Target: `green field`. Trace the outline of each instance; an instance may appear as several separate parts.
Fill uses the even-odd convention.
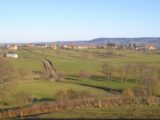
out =
[[[123,106],[121,107],[116,107],[98,108],[90,108],[80,109],[66,110],[68,111],[64,110],[58,112],[42,115],[35,117],[37,118],[41,118],[46,119],[46,118],[63,119],[69,118],[76,119],[110,119],[159,119],[160,113],[159,106]]]
[[[63,90],[70,89],[87,90],[91,92],[92,93],[105,94],[109,95],[111,94],[103,90],[93,87],[88,87],[80,85],[81,84],[94,86],[105,87],[113,88],[118,89],[122,88],[123,89],[136,87],[137,85],[136,83],[132,81],[127,84],[120,84],[122,83],[116,81],[110,82],[108,82],[104,77],[100,77],[102,76],[101,68],[101,64],[104,62],[109,62],[116,66],[122,65],[125,63],[127,63],[144,62],[144,60],[150,64],[152,60],[153,65],[159,65],[159,62],[160,56],[141,55],[141,53],[139,53],[131,51],[119,51],[120,53],[124,55],[125,56],[119,57],[111,57],[106,57],[98,58],[95,56],[93,54],[95,50],[88,50],[90,55],[88,58],[82,59],[81,56],[81,51],[69,50],[64,50],[60,49],[56,50],[51,49],[47,48],[49,49],[42,49],[20,50],[16,51],[19,55],[19,59],[13,59],[11,60],[16,67],[25,67],[25,68],[30,70],[31,71],[40,71],[45,68],[43,68],[42,60],[46,58],[52,61],[53,62],[58,73],[63,74],[64,74],[64,76],[61,81],[57,83],[53,83],[49,81],[45,80],[39,80],[29,79],[31,78],[25,80],[19,81],[14,88],[13,93],[20,92],[25,92],[30,94],[41,98],[45,97],[50,98],[54,98],[54,94],[58,91],[62,89]],[[80,78],[79,75],[79,71],[83,71],[88,73],[92,75],[91,77],[87,78]],[[102,49],[98,49],[99,52],[104,52],[104,50]],[[116,50],[115,53],[117,52]],[[136,58],[138,57],[139,59]]]
[[[160,67],[160,60],[159,62],[160,57],[159,55],[155,55],[128,50],[122,50],[116,51],[118,50],[112,51],[116,54],[120,54],[123,56],[115,56],[97,57],[94,53],[95,50],[93,49],[85,50],[74,51],[76,50],[65,50],[61,49],[55,50],[47,48],[48,49],[38,49],[24,50],[20,50],[16,53],[19,53],[20,58],[16,60],[13,60],[14,64],[19,66],[24,64],[32,70],[39,70],[39,69],[44,66],[41,64],[41,60],[46,58],[50,60],[54,63],[55,67],[56,68],[58,72],[63,72],[69,74],[78,73],[80,69],[88,72],[92,72],[96,74],[99,73],[101,73],[101,66],[102,62],[107,62],[111,63],[116,66],[122,65],[128,63],[145,63]],[[82,51],[86,52],[87,50],[87,58],[83,58],[81,52],[82,54]],[[103,49],[98,49],[97,51],[101,52],[99,53],[103,52],[108,51]]]
[[[104,97],[108,97],[120,95],[121,94],[115,94],[110,91],[106,90],[106,88],[115,89],[123,89],[121,90],[128,89],[132,89],[136,88],[141,85],[135,81],[134,76],[129,75],[129,79],[127,83],[123,82],[122,83],[117,79],[118,73],[114,73],[114,77],[112,81],[108,81],[106,77],[102,74],[101,69],[102,63],[107,62],[105,63],[110,63],[115,67],[119,67],[125,64],[142,64],[147,63],[145,64],[151,65],[157,68],[160,68],[160,55],[154,54],[149,53],[148,51],[144,53],[136,51],[130,50],[113,50],[113,55],[101,56],[96,53],[104,53],[108,51],[104,49],[99,49],[77,50],[79,51],[73,50],[69,50],[59,49],[55,50],[48,48],[43,49],[37,48],[33,48],[31,49],[19,49],[17,52],[20,58],[16,59],[9,59],[13,65],[17,68],[24,68],[29,71],[30,71],[29,75],[24,78],[26,79],[17,79],[16,84],[12,84],[9,88],[9,94],[7,98],[7,101],[11,102],[18,93],[25,93],[32,97],[37,98],[40,100],[54,100],[56,93],[62,90],[66,91],[67,90],[71,89],[79,91],[86,91],[91,94],[96,96],[97,98]],[[143,116],[143,110],[146,110],[145,118],[154,112],[152,110],[158,111],[158,115],[154,113],[156,118],[159,114],[159,108],[152,106],[150,107],[124,107],[115,108],[117,107],[105,108],[98,108],[100,109],[93,108],[81,109],[66,111],[57,112],[53,114],[39,116],[46,118],[46,117],[61,118],[60,114],[63,114],[62,118],[106,118],[111,118],[109,117],[118,118],[124,118],[122,117],[129,114],[131,118],[134,116],[129,110],[134,111],[136,118]],[[55,68],[57,72],[60,76],[60,82],[53,82],[40,78],[39,79],[39,75],[35,74],[35,71],[40,71],[44,70],[42,60],[46,58],[53,62]],[[80,71],[88,76],[80,77]],[[119,113],[120,112],[123,108],[125,110]]]
[[[43,68],[42,60],[46,58],[52,61],[58,73],[63,75],[63,77],[60,82],[56,83],[53,83],[49,81],[45,80],[34,80],[35,73],[32,73],[31,77],[25,79],[27,80],[19,80],[17,84],[12,89],[12,93],[14,94],[18,92],[25,92],[37,97],[41,98],[45,97],[54,99],[54,94],[58,91],[62,89],[63,90],[70,89],[87,90],[92,93],[95,93],[107,95],[111,95],[111,93],[108,93],[102,89],[95,88],[94,86],[114,88],[115,89],[120,89],[133,88],[139,85],[132,80],[130,81],[126,84],[124,82],[122,85],[119,81],[108,82],[105,77],[102,77],[103,75],[101,71],[101,66],[103,62],[110,63],[117,67],[127,63],[146,63],[158,67],[160,66],[160,56],[156,55],[149,54],[145,54],[140,52],[128,50],[116,50],[112,51],[116,54],[118,53],[122,55],[120,56],[97,57],[94,53],[97,51],[101,53],[102,53],[108,50],[102,49],[98,49],[78,50],[80,51],[72,50],[67,50],[59,49],[55,50],[47,48],[46,49],[34,48],[32,49],[21,49],[16,52],[20,55],[18,59],[10,59],[11,62],[17,67],[25,67],[25,69],[29,69],[31,71],[40,71],[45,68]],[[91,74],[91,77],[83,78],[79,77],[79,72],[82,71],[85,73]],[[82,51],[88,52],[88,54],[89,54],[87,58],[83,58],[82,53]],[[85,85],[91,85],[89,86],[83,86]]]

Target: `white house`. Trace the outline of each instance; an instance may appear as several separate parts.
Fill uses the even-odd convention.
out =
[[[18,58],[18,54],[11,52],[7,52],[9,53],[6,53],[5,52],[4,57],[9,58],[13,58],[17,59]]]

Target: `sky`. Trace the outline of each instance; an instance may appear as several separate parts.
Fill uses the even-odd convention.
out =
[[[101,37],[156,37],[160,37],[160,0],[0,0],[0,42],[4,43],[11,42],[45,42],[75,40],[88,40]]]

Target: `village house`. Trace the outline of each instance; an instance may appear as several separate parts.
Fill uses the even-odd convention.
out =
[[[60,48],[65,49],[69,48],[68,47],[68,45],[66,43],[65,45],[61,45]]]
[[[65,49],[77,49],[77,46],[72,44],[69,45],[65,44],[66,45],[61,45],[60,48]]]
[[[135,50],[145,50],[145,45],[135,45]]]
[[[73,49],[77,49],[77,45],[70,45],[70,48]]]
[[[35,47],[38,48],[48,48],[50,46],[47,44],[35,44]]]
[[[5,53],[4,56],[4,57],[9,58],[13,58],[17,59],[18,58],[18,54],[17,54],[13,52],[7,52],[9,53]]]
[[[55,44],[51,44],[50,47],[53,49],[57,49],[59,47]]]
[[[6,48],[10,50],[17,50],[18,48],[18,46],[16,45],[7,45]]]
[[[77,49],[88,49],[88,45],[79,45],[78,44]]]
[[[148,44],[150,45],[146,45],[146,49],[153,50],[157,49],[156,48],[156,46],[152,44]]]
[[[98,47],[95,45],[88,45],[88,48],[91,49],[96,49]]]
[[[30,43],[31,44],[27,44],[28,49],[29,48],[33,48],[34,46],[34,44]]]

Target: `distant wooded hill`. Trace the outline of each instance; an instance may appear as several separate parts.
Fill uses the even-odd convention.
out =
[[[95,44],[93,45],[98,44],[107,44],[108,42],[118,44],[126,44],[130,43],[143,44],[154,44],[158,47],[160,47],[160,37],[144,37],[142,38],[98,38],[86,41],[71,41],[57,42],[59,44]]]

